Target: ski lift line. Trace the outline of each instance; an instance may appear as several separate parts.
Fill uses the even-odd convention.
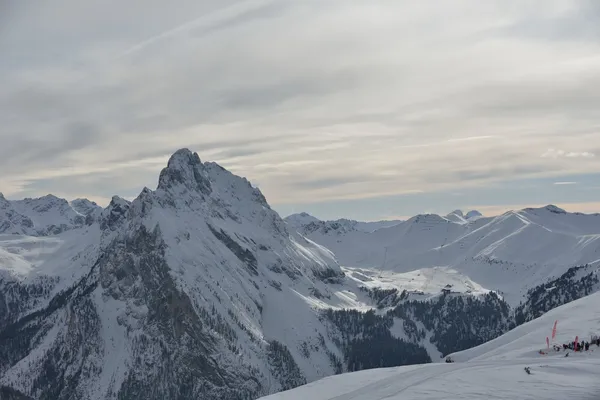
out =
[[[388,246],[387,246],[385,247],[384,248],[384,259],[382,265],[381,265],[379,273],[378,278],[381,278],[382,276],[383,269],[387,260],[387,256]]]

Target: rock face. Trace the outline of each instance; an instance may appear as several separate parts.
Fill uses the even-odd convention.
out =
[[[8,232],[27,236],[32,241],[68,240],[72,256],[66,259],[60,250],[39,265],[20,266],[23,260],[8,247],[2,249],[13,258],[0,272],[0,378],[3,385],[37,399],[248,399],[295,386],[336,372],[331,360],[343,357],[340,349],[328,338],[327,327],[319,322],[319,315],[305,301],[315,293],[332,297],[331,285],[345,278],[331,252],[289,231],[277,213],[271,209],[259,190],[215,164],[201,162],[198,155],[185,149],[176,152],[162,171],[156,191],[146,189],[132,202],[117,197],[88,224],[84,221],[97,210],[87,202],[71,203],[51,198],[13,202],[1,200]],[[301,354],[300,340],[322,344]],[[65,221],[63,229],[52,228],[46,221]],[[56,262],[65,264],[55,270],[44,267]]]

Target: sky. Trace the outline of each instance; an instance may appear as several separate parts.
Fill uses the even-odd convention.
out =
[[[0,191],[9,199],[53,194],[70,199],[85,196],[105,206],[114,194],[133,199],[144,186],[155,188],[160,170],[173,152],[184,146],[198,153],[202,161],[214,161],[259,186],[272,206],[283,215],[303,211],[325,219],[344,217],[365,220],[400,218],[424,212],[448,213],[454,209],[477,209],[489,215],[512,209],[556,203],[569,211],[600,212],[600,2],[593,0],[458,0],[445,2],[356,0],[174,0],[170,2],[155,0],[58,0],[51,2],[32,0],[0,3]]]

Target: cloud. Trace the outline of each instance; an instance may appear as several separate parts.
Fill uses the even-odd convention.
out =
[[[0,36],[0,51],[7,62],[0,64],[0,170],[0,189],[14,196],[43,194],[48,191],[108,198],[115,193],[132,193],[145,185],[152,187],[169,154],[181,146],[196,150],[203,160],[213,160],[259,184],[272,204],[289,204],[441,191],[457,192],[502,181],[529,178],[576,179],[569,175],[600,172],[599,150],[582,144],[600,142],[600,93],[600,42],[594,41],[593,4],[586,2],[523,2],[515,0],[465,1],[433,7],[415,1],[369,2],[354,0],[319,2],[178,0],[175,7],[156,0],[123,2],[91,0],[84,6],[74,0],[59,0],[51,6],[14,5]]]
[[[563,150],[548,149],[545,153],[543,153],[541,157],[546,158],[591,158],[595,157],[595,154],[587,151],[581,152],[571,152],[573,151],[568,152]]]
[[[557,185],[574,185],[578,184],[578,182],[570,181],[564,181],[560,182],[555,182],[552,184]]]

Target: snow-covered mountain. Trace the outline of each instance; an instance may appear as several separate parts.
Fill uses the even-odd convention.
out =
[[[38,236],[46,236],[60,233],[64,231],[80,227],[86,223],[86,215],[79,212],[65,200],[52,195],[48,195],[43,197],[34,199],[30,198],[16,201],[8,201],[0,192],[0,233],[33,235]]]
[[[70,206],[77,212],[82,215],[87,216],[91,215],[97,217],[102,210],[102,208],[96,203],[84,198],[79,198],[70,202]]]
[[[538,351],[546,349],[545,338],[550,335],[554,322],[558,321],[555,342],[559,344],[571,342],[578,336],[583,340],[589,341],[592,335],[600,335],[600,292],[558,308],[535,320],[523,325],[508,333],[483,345],[449,356],[456,362],[449,364],[443,363],[372,370],[340,375],[320,380],[293,390],[265,397],[261,400],[322,400],[345,399],[368,400],[477,399],[489,398],[500,399],[596,399],[600,391],[598,372],[600,365],[600,348],[594,345],[587,352],[577,353],[569,351],[550,352],[541,356]],[[530,375],[525,372],[526,366],[531,371]]]
[[[35,398],[72,399],[122,399],[207,398],[245,399],[291,387],[335,372],[332,360],[342,356],[306,299],[333,296],[329,286],[345,276],[329,251],[287,229],[285,222],[272,210],[259,190],[213,163],[202,163],[196,154],[184,149],[175,153],[160,175],[157,190],[144,189],[132,203],[116,197],[91,225],[65,201],[51,198],[2,203],[11,227],[0,239],[0,383]],[[57,231],[46,228],[57,223],[62,220],[67,228]],[[299,342],[311,345],[301,349]],[[81,203],[74,206],[82,212]]]
[[[318,231],[325,233],[334,233],[341,234],[354,231],[370,233],[379,229],[393,226],[403,222],[400,220],[389,220],[368,222],[345,219],[341,219],[326,221],[321,220],[307,213],[303,212],[297,214],[293,214],[284,218],[285,222],[289,225],[291,229],[295,230],[303,234],[309,234]]]
[[[588,264],[600,265],[600,214],[568,213],[554,206],[511,211],[496,217],[481,217],[477,212],[471,212],[468,219],[458,210],[445,217],[431,214],[414,216],[407,221],[373,231],[312,229],[313,223],[304,226],[300,231],[312,240],[332,250],[342,265],[348,268],[380,271],[380,275],[394,275],[395,280],[404,280],[403,276],[417,270],[424,276],[429,276],[425,281],[416,280],[421,286],[413,285],[413,290],[431,291],[430,284],[438,291],[448,282],[459,280],[473,282],[482,287],[500,291],[512,306],[524,300],[528,290],[549,279],[557,278],[572,267]],[[470,289],[464,284],[465,291]]]
[[[455,210],[444,217],[453,222],[461,224],[465,224],[469,222],[473,221],[484,216],[482,214],[475,210],[470,211],[465,214],[460,210]]]
[[[203,163],[196,154],[184,148],[174,154],[160,174],[156,190],[145,189],[132,202],[117,196],[103,209],[84,198],[70,202],[51,196],[16,201],[0,200],[0,389],[33,398],[56,399],[251,399],[304,384],[336,373],[434,361],[447,354],[481,344],[558,306],[598,290],[598,263],[574,264],[589,259],[597,248],[595,216],[563,213],[555,208],[524,210],[495,218],[475,217],[459,222],[435,215],[419,215],[404,222],[364,223],[349,220],[319,221],[305,214],[282,220],[257,188],[213,163]],[[520,304],[510,302],[519,290],[504,295],[491,289],[520,288]],[[555,244],[567,253],[547,254]],[[521,240],[536,238],[533,250]],[[563,243],[554,243],[555,234],[562,234]],[[559,257],[570,265],[558,263],[551,257]],[[568,238],[580,238],[576,247]]]

